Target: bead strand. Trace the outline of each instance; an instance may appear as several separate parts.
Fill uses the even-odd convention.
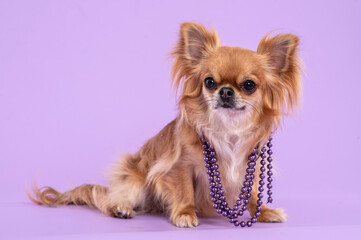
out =
[[[259,187],[258,192],[259,190],[255,216],[248,221],[237,221],[238,217],[243,215],[243,214],[247,209],[247,205],[251,196],[252,187],[254,183],[253,181],[254,177],[256,162],[258,158],[257,153],[257,149],[254,149],[248,158],[248,167],[246,170],[245,180],[238,199],[237,200],[235,205],[231,208],[226,200],[226,196],[224,196],[224,191],[222,188],[220,173],[218,170],[219,167],[217,163],[216,153],[212,145],[204,138],[201,139],[206,170],[208,176],[211,200],[213,203],[213,208],[215,208],[218,214],[220,214],[228,218],[230,222],[236,226],[246,227],[245,226],[251,227],[253,223],[257,222],[257,218],[260,214],[263,195],[262,196],[264,182],[265,162],[265,156],[266,149],[263,147],[259,155],[262,159],[261,162]]]

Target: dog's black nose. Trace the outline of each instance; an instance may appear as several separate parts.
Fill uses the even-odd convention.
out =
[[[233,97],[235,93],[233,89],[229,87],[224,87],[219,90],[219,94],[222,100],[230,100],[232,97],[233,99]]]

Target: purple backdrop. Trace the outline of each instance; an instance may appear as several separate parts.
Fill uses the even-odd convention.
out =
[[[46,227],[46,233],[54,238],[59,234],[74,234],[105,233],[117,238],[117,230],[124,229],[146,232],[154,227],[153,221],[158,223],[160,235],[163,229],[182,231],[169,225],[165,217],[141,216],[126,223],[107,218],[86,209],[63,208],[55,209],[43,208],[30,204],[25,194],[25,181],[29,184],[38,176],[39,185],[48,185],[64,190],[72,187],[71,181],[78,185],[85,183],[107,184],[104,174],[121,153],[136,150],[176,116],[175,96],[170,90],[170,62],[168,55],[176,40],[180,24],[184,21],[195,21],[216,28],[224,45],[240,46],[255,50],[261,37],[270,31],[295,33],[301,38],[300,54],[304,62],[304,98],[299,117],[286,119],[283,128],[275,135],[275,149],[279,175],[275,179],[275,206],[285,207],[291,217],[289,223],[278,225],[259,224],[263,234],[285,231],[285,235],[300,236],[299,232],[327,233],[334,237],[345,231],[360,235],[361,220],[357,215],[361,209],[355,202],[361,200],[359,181],[360,155],[356,152],[360,148],[361,96],[361,32],[360,1],[289,1],[283,0],[257,1],[47,1],[33,1],[1,0],[0,5],[0,183],[1,233],[8,238],[39,237]],[[232,227],[218,221],[202,220],[200,229],[219,229],[219,233]],[[79,225],[65,224],[65,220],[84,223]],[[202,232],[211,235],[218,232]],[[238,233],[231,229],[228,234]],[[22,225],[23,231],[16,230]],[[49,220],[54,215],[55,222]]]

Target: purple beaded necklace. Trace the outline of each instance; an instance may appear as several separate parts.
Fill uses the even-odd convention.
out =
[[[209,175],[210,190],[211,200],[213,203],[213,208],[215,208],[218,214],[220,214],[229,219],[229,222],[233,224],[237,227],[239,226],[244,227],[246,226],[251,227],[253,223],[257,223],[257,219],[261,214],[261,207],[265,182],[266,160],[266,156],[268,163],[267,168],[268,182],[267,186],[268,190],[267,192],[268,198],[267,203],[272,203],[272,190],[271,192],[272,184],[272,158],[271,156],[273,153],[271,149],[272,145],[272,137],[270,137],[266,145],[260,150],[259,155],[256,147],[248,157],[248,167],[246,170],[245,180],[238,199],[237,200],[235,205],[231,208],[226,200],[226,196],[224,196],[224,190],[223,190],[220,176],[219,167],[217,163],[216,153],[214,148],[205,137],[201,137],[205,165],[207,174]],[[238,217],[243,215],[244,211],[246,211],[251,195],[255,170],[256,162],[259,157],[261,157],[260,175],[259,176],[260,178],[258,192],[259,190],[255,216],[246,222],[247,221],[237,221]]]

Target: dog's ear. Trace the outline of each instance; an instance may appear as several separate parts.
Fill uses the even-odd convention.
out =
[[[266,60],[266,72],[268,76],[268,80],[267,83],[269,88],[265,99],[268,99],[269,107],[276,115],[287,113],[297,104],[301,93],[300,68],[299,59],[297,53],[297,49],[299,42],[299,38],[292,34],[281,34],[273,37],[265,36],[260,42],[257,49],[257,53],[264,56]]]
[[[180,36],[178,40],[177,44],[172,54],[175,59],[172,72],[173,83],[177,89],[181,83],[183,78],[186,78],[199,73],[200,68],[200,64],[204,58],[206,58],[210,53],[214,51],[219,47],[220,43],[217,35],[215,31],[210,32],[202,25],[197,23],[188,22],[181,24],[180,31]]]
[[[205,57],[211,52],[215,50],[219,45],[219,40],[215,32],[209,32],[203,25],[195,23],[187,22],[181,25],[180,38],[178,45],[178,48],[182,48],[183,53],[185,58],[192,61],[196,61],[200,60]]]
[[[268,60],[269,66],[275,73],[280,74],[287,71],[291,70],[295,66],[294,63],[297,62],[297,55],[296,50],[299,43],[299,39],[297,36],[290,34],[281,34],[270,38],[266,35],[260,42],[257,49],[257,53],[268,56]]]

